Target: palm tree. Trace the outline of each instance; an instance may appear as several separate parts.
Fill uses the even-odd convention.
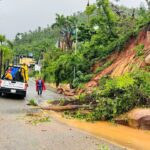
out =
[[[77,20],[78,19],[74,16],[68,16],[66,17],[63,15],[56,14],[56,24],[55,22],[52,26],[52,28],[56,27],[59,28],[60,32],[60,35],[59,40],[60,42],[61,37],[63,37],[63,41],[64,41],[67,48],[67,49],[71,49],[72,47],[72,41],[71,39],[73,31],[74,31]]]
[[[59,34],[58,47],[60,48],[61,34],[63,27],[66,21],[65,17],[63,16],[65,15],[62,15],[56,14],[56,19],[55,17],[56,22],[50,27],[55,28],[57,27],[59,30],[60,36]]]
[[[0,35],[0,78],[2,74],[3,59],[3,58],[5,55],[5,53],[8,57],[9,55],[9,47],[12,48],[13,48],[13,44],[8,40],[6,39],[4,35]]]
[[[4,43],[6,39],[5,36],[1,35],[0,36],[0,42],[1,46],[0,51],[0,76],[1,78],[2,70],[2,65],[3,55],[3,51],[2,47],[3,41]]]
[[[64,15],[62,15],[56,14],[56,19],[55,17],[56,22],[52,25],[52,28],[57,27],[59,27],[61,29],[64,25],[66,21],[66,19]]]

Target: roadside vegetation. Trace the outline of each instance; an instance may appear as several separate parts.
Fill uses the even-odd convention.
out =
[[[66,111],[65,114],[76,118],[83,119],[90,121],[101,120],[111,120],[132,109],[138,107],[150,107],[150,84],[149,80],[150,76],[149,72],[147,72],[143,70],[138,70],[131,73],[128,73],[116,78],[110,78],[109,76],[101,78],[99,81],[99,86],[94,89],[92,93],[88,94],[85,93],[80,95],[77,101],[82,105],[87,105],[90,107],[87,109],[78,109],[80,110],[70,112]]]

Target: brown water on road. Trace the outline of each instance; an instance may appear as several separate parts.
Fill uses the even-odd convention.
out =
[[[134,129],[130,128],[125,126],[117,125],[107,122],[96,122],[94,123],[82,121],[74,119],[67,119],[60,116],[62,115],[52,112],[52,116],[53,116],[58,119],[64,123],[69,125],[80,129],[88,132],[98,137],[103,138],[123,146],[126,147],[128,148],[126,149],[144,150],[150,150],[150,131],[146,131]]]

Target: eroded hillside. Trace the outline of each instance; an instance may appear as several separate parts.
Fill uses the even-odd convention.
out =
[[[137,37],[131,37],[128,43],[124,49],[125,50],[115,52],[109,56],[106,60],[107,61],[112,61],[113,63],[108,67],[102,71],[97,74],[91,81],[86,84],[86,86],[87,88],[94,87],[98,85],[98,82],[101,77],[109,75],[109,76],[114,77],[122,75],[127,72],[130,72],[137,67],[143,67],[149,64],[150,48],[150,34],[149,27],[147,27],[147,28],[141,31]],[[143,56],[137,56],[136,46],[137,47],[141,45],[143,45],[143,49],[141,49],[143,52]]]

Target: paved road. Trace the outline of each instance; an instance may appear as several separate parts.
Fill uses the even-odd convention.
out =
[[[106,145],[110,147],[110,149],[116,150],[120,150],[121,148],[105,142],[77,129],[72,128],[56,120],[51,118],[51,121],[47,123],[42,123],[35,126],[30,124],[26,122],[24,118],[26,115],[30,110],[30,108],[26,105],[26,101],[33,98],[38,100],[38,102],[43,100],[52,99],[58,99],[62,97],[62,96],[50,91],[46,91],[43,97],[38,97],[35,92],[33,82],[31,82],[28,90],[28,94],[26,100],[22,100],[17,97],[11,96],[5,97],[1,97],[0,100],[0,150],[100,150],[98,149],[102,146],[100,145]]]

